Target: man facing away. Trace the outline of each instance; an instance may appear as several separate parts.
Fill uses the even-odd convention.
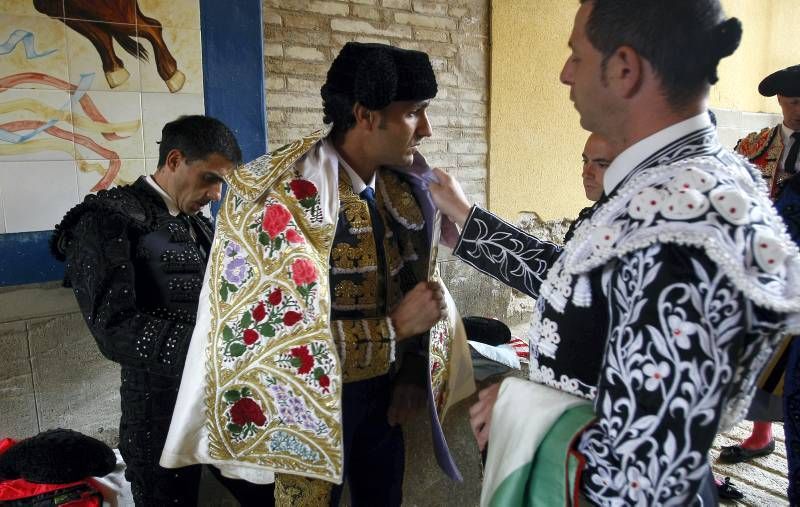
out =
[[[706,455],[719,428],[726,428],[742,418],[752,396],[755,380],[782,333],[797,329],[800,293],[789,281],[800,274],[800,257],[767,197],[761,176],[750,166],[720,146],[705,109],[709,86],[715,82],[718,61],[736,51],[742,31],[737,19],[725,19],[718,0],[680,0],[665,2],[630,0],[582,0],[569,42],[572,52],[561,73],[584,128],[602,135],[620,152],[603,176],[604,195],[589,218],[583,220],[561,252],[519,231],[479,207],[470,207],[455,181],[443,172],[430,188],[441,210],[464,227],[454,253],[479,269],[538,298],[531,325],[531,383],[515,391],[513,380],[485,390],[471,412],[471,423],[481,448],[489,441],[489,455],[522,447],[523,439],[509,444],[503,434],[510,405],[523,409],[524,405],[508,403],[503,393],[547,390],[593,401],[590,417],[574,433],[576,453],[583,472],[576,481],[582,501],[600,505],[711,505],[716,499]],[[499,490],[484,487],[483,500],[487,505]]]
[[[65,284],[71,286],[87,324],[103,355],[121,365],[121,388],[120,450],[126,464],[126,474],[137,506],[196,505],[201,468],[195,466],[170,471],[159,466],[158,461],[167,433],[194,324],[200,291],[213,234],[211,223],[199,210],[221,197],[222,183],[241,159],[241,152],[233,133],[221,122],[208,116],[182,116],[163,126],[157,171],[131,184],[87,196],[83,203],[70,210],[56,229],[51,243],[56,257],[65,261]],[[223,481],[239,500],[245,499],[253,486],[243,481]]]

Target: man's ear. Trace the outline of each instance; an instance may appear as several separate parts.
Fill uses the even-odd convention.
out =
[[[608,84],[623,98],[630,98],[636,94],[641,88],[644,76],[645,68],[645,62],[638,52],[633,48],[629,46],[621,46],[607,59],[605,70],[605,77]]]
[[[353,105],[353,114],[356,120],[356,124],[367,130],[372,130],[377,123],[377,116],[376,112],[369,109],[357,102]]]
[[[165,161],[164,167],[167,171],[171,172],[175,172],[185,158],[184,154],[178,149],[174,148],[168,152]]]

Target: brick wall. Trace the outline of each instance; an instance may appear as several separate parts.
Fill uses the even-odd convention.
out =
[[[486,202],[488,115],[489,0],[452,0],[441,2],[410,0],[263,0],[266,84],[269,146],[271,150],[323,126],[320,90],[331,62],[347,41],[378,42],[428,52],[439,83],[439,93],[428,110],[434,133],[420,149],[432,165],[448,169],[461,181],[469,197],[480,205]]]

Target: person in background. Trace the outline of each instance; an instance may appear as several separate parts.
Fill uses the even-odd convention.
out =
[[[772,421],[783,420],[789,473],[788,497],[793,506],[800,502],[800,343],[795,338],[785,342],[760,378],[759,387],[747,418],[754,421],[752,433],[741,443],[723,448],[720,454],[720,462],[739,463],[774,452],[775,442],[772,431]],[[794,175],[800,171],[798,156],[800,149],[800,64],[774,72],[763,79],[759,86],[759,93],[766,97],[776,96],[783,115],[782,122],[774,127],[751,133],[737,142],[735,150],[759,168],[768,186],[770,194],[792,233],[797,220],[796,212],[798,208],[795,195],[798,182]],[[792,234],[793,239],[797,241],[799,236]]]

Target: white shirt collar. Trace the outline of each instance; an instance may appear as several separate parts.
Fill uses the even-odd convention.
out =
[[[164,202],[168,209],[169,214],[172,216],[177,216],[181,213],[175,202],[158,184],[151,175],[147,175],[145,179],[148,184],[161,196]]]
[[[604,191],[607,196],[621,183],[628,174],[651,155],[660,149],[688,134],[712,125],[706,110],[700,114],[672,125],[653,134],[629,147],[616,157],[604,174]]]
[[[354,192],[359,195],[365,188],[369,187],[375,190],[377,170],[373,175],[369,183],[365,183],[361,178],[349,165],[338,152],[339,151],[335,150],[340,165],[344,168],[350,179]]]
[[[784,140],[784,144],[788,143],[789,142],[792,135],[795,131],[786,126],[784,123],[781,123],[782,135],[782,139]]]

